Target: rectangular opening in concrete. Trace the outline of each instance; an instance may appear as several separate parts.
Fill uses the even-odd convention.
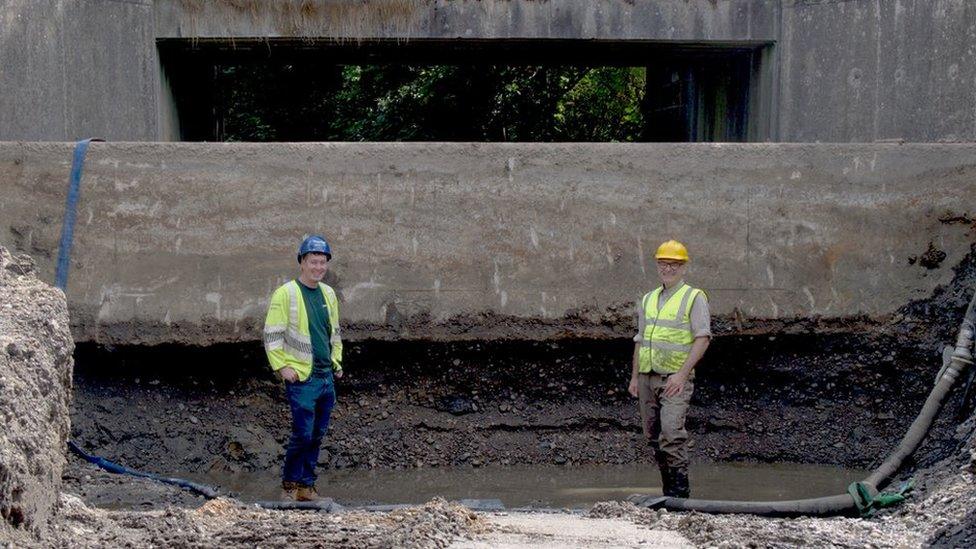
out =
[[[365,141],[672,142],[720,141],[729,142],[770,140],[769,80],[764,70],[770,47],[766,44],[683,44],[546,41],[482,41],[459,43],[442,41],[338,43],[330,41],[264,40],[260,41],[190,40],[160,40],[158,44],[166,91],[172,102],[161,109],[171,117],[169,139],[188,141]]]

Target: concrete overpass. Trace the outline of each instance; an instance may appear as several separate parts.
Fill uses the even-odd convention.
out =
[[[633,63],[657,68],[662,94],[671,80],[694,79],[694,52],[740,52],[746,66],[735,78],[747,80],[749,127],[741,140],[799,142],[972,141],[976,136],[976,4],[967,0],[922,0],[825,2],[804,0],[378,0],[284,0],[276,2],[244,0],[6,0],[0,8],[0,140],[68,140],[93,135],[116,141],[164,141],[181,139],[177,94],[169,77],[208,51],[237,56],[257,44],[284,56],[298,49],[329,55],[338,62],[396,61],[404,55],[417,62],[538,59],[542,62]]]

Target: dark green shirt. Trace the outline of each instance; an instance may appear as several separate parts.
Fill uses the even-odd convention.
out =
[[[331,368],[331,355],[329,314],[321,288],[317,286],[314,290],[304,285],[301,281],[297,281],[298,285],[301,290],[308,319],[310,336],[313,352],[313,369],[326,368]]]

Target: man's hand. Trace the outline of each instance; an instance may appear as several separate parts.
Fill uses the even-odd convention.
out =
[[[334,377],[338,379],[338,378],[342,378],[343,374],[343,370],[336,370],[334,373]]]
[[[637,378],[631,378],[631,380],[628,389],[629,393],[636,398],[638,395],[638,382]]]
[[[681,393],[687,380],[687,374],[679,372],[668,377],[663,393],[665,397],[672,397]]]
[[[288,383],[293,383],[298,381],[298,376],[294,369],[290,367],[285,367],[278,371],[282,379]]]

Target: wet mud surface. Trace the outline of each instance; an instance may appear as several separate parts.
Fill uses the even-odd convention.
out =
[[[333,470],[319,481],[319,491],[344,507],[422,504],[438,496],[449,501],[478,501],[477,508],[585,509],[598,502],[609,500],[623,500],[634,494],[662,495],[660,476],[654,464],[637,463],[622,465],[591,465],[573,466],[525,465],[470,467],[417,468],[406,470],[376,469],[355,469]],[[850,483],[866,478],[868,471],[800,464],[696,463],[690,467],[690,476],[696,498],[731,500],[786,500],[835,495],[844,492]],[[172,500],[155,486],[128,486],[124,477],[108,477],[93,470],[80,467],[69,469],[73,491],[94,506],[110,509],[150,509]],[[248,503],[277,500],[280,496],[280,476],[277,470],[220,474],[173,472],[174,476],[210,485],[221,495]],[[203,500],[186,491],[187,497],[176,502],[183,506],[199,505]]]

